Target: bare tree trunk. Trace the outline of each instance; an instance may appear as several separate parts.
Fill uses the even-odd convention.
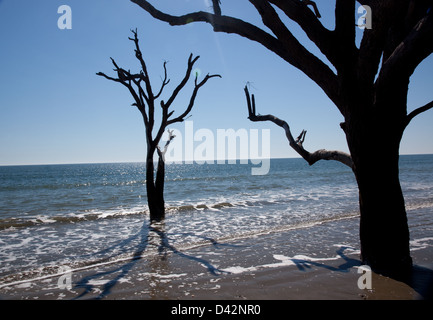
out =
[[[165,205],[163,193],[164,191],[164,162],[160,159],[157,167],[156,178],[155,177],[155,170],[154,166],[153,157],[147,157],[146,166],[146,179],[147,199],[149,210],[150,217],[150,221],[158,222],[164,220],[165,216]]]
[[[360,205],[360,229],[361,259],[363,263],[371,266],[375,271],[388,274],[394,277],[404,277],[410,269],[412,262],[409,249],[409,231],[403,195],[398,178],[398,156],[387,156],[387,160],[378,164],[362,157],[357,160],[355,173],[358,182]]]
[[[360,209],[360,230],[361,258],[363,263],[371,266],[375,271],[389,275],[396,278],[408,276],[412,263],[409,247],[409,230],[404,199],[399,178],[399,151],[401,139],[405,128],[406,110],[407,83],[387,79],[386,86],[379,88],[372,94],[368,94],[368,87],[364,88],[362,95],[358,93],[352,103],[349,113],[343,126],[353,162],[353,170],[358,184]]]
[[[373,127],[364,131],[361,138],[359,133],[349,139],[352,158],[354,162],[353,170],[355,174],[359,191],[360,215],[360,229],[361,259],[364,264],[368,264],[376,271],[389,274],[395,277],[403,276],[410,270],[411,262],[409,247],[409,231],[403,195],[399,180],[399,151],[398,140],[394,136],[393,141],[387,140],[382,144],[377,141],[377,136]]]

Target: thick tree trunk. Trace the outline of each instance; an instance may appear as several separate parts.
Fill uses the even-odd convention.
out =
[[[362,156],[355,161],[355,174],[357,179],[359,190],[360,212],[361,217],[360,226],[361,258],[363,262],[380,272],[387,272],[394,276],[405,273],[411,265],[411,261],[409,249],[409,232],[404,200],[398,176],[398,153],[391,156],[387,155],[385,159],[378,161],[372,156],[368,157]]]
[[[399,121],[392,120],[390,113],[378,111],[383,109],[376,106],[364,115],[357,115],[352,123],[346,120],[346,134],[353,161],[353,168],[359,188],[360,216],[360,230],[361,258],[363,263],[371,266],[373,270],[394,277],[405,277],[412,266],[409,247],[409,231],[404,199],[399,179],[399,147],[404,128],[398,125]],[[364,106],[361,110],[369,109]]]
[[[150,218],[150,222],[158,222],[164,220],[165,216],[165,205],[163,193],[164,191],[164,163],[161,159],[158,163],[157,171],[156,176],[156,182],[154,175],[154,167],[153,158],[148,158],[146,164],[146,180],[147,198],[149,210]]]

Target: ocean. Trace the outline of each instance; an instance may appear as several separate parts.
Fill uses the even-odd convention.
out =
[[[58,272],[59,266],[66,266],[71,269],[87,268],[95,265],[130,259],[139,255],[153,254],[149,248],[149,217],[147,209],[144,163],[114,163],[110,164],[92,164],[9,166],[0,167],[0,288],[12,283],[35,278],[42,278]],[[327,222],[359,219],[358,194],[355,178],[351,170],[339,163],[322,161],[310,167],[303,159],[271,159],[269,174],[261,176],[251,175],[251,165],[241,164],[171,164],[166,167],[165,199],[167,210],[164,226],[165,240],[172,247],[179,251],[218,242],[228,242],[232,239],[243,239],[247,242],[258,235],[303,228],[308,232],[308,228]],[[400,178],[406,202],[412,242],[433,247],[433,155],[405,155],[400,158]],[[314,234],[314,242],[324,241],[328,234]],[[357,241],[348,245],[359,248]],[[351,232],[356,235],[358,231],[355,227]]]

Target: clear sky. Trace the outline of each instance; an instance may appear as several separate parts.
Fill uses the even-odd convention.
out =
[[[171,86],[166,87],[169,93],[184,74],[189,53],[201,56],[196,66],[203,73],[221,74],[222,79],[212,79],[201,89],[191,116],[195,130],[206,128],[216,133],[217,129],[271,129],[271,156],[276,157],[297,157],[288,145],[283,130],[270,123],[251,123],[247,118],[247,110],[243,88],[247,82],[251,82],[251,90],[255,93],[259,112],[263,114],[271,113],[287,121],[295,137],[305,128],[308,132],[304,146],[311,151],[322,148],[347,151],[346,141],[339,124],[343,119],[337,109],[314,83],[300,72],[260,45],[238,36],[212,32],[211,26],[200,22],[181,27],[173,27],[154,19],[146,12],[128,0],[60,0],[0,0],[0,165],[141,161],[145,159],[145,144],[144,127],[141,116],[136,108],[131,106],[132,98],[123,86],[96,76],[99,71],[113,75],[109,57],[113,57],[123,68],[138,71],[138,65],[133,53],[133,43],[127,39],[131,35],[130,29],[138,29],[141,47],[155,87],[161,83],[162,65],[166,59]],[[433,111],[429,111],[413,120],[406,132],[401,147],[401,154],[433,153]],[[409,110],[422,106],[433,99],[433,57],[429,56],[419,67],[410,81]],[[160,8],[175,14],[199,10],[210,10],[209,0],[162,0],[153,2]],[[242,18],[260,25],[260,18],[253,7],[246,0],[222,1],[223,13]],[[317,0],[324,25],[332,28],[334,1]],[[59,6],[67,4],[72,10],[72,29],[59,29],[57,23],[62,14],[57,13]],[[174,109],[181,113],[187,102],[192,87],[174,103]],[[183,131],[184,123],[173,127]]]

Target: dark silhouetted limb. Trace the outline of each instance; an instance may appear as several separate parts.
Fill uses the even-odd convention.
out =
[[[215,15],[219,15],[220,17],[221,13],[221,9],[220,6],[221,2],[220,0],[212,0],[213,6],[213,8]]]
[[[416,109],[409,114],[408,113],[407,120],[407,121],[405,125],[407,126],[410,122],[414,118],[420,114],[429,110],[433,108],[433,101],[432,101],[427,104],[423,106]]]
[[[253,94],[251,98],[247,86],[244,88],[247,101],[249,115],[249,119],[254,122],[265,121],[270,121],[281,127],[285,130],[286,136],[288,140],[291,147],[300,155],[311,165],[315,163],[320,160],[333,160],[338,161],[352,168],[353,162],[350,155],[346,153],[339,151],[330,151],[322,149],[317,151],[313,153],[308,152],[303,146],[303,143],[305,139],[306,132],[304,129],[295,141],[291,133],[290,128],[286,121],[280,119],[272,115],[257,115],[256,110],[255,98]]]

